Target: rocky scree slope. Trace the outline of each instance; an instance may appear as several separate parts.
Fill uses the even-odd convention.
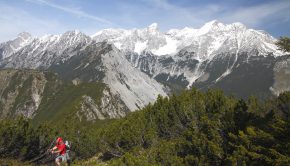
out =
[[[153,24],[146,28],[129,30],[119,29],[106,29],[98,32],[91,37],[96,41],[106,41],[113,44],[125,53],[128,60],[136,67],[158,81],[171,87],[177,89],[189,88],[193,86],[203,89],[212,88],[220,88],[229,93],[243,97],[255,94],[261,97],[271,96],[286,90],[285,86],[280,87],[280,91],[276,91],[273,87],[275,82],[281,82],[275,77],[274,67],[281,63],[285,64],[288,58],[289,53],[284,53],[278,50],[275,45],[276,39],[264,31],[251,29],[240,23],[224,24],[215,20],[207,23],[198,29],[187,27],[183,29],[173,29],[164,33],[160,32],[157,23]]]

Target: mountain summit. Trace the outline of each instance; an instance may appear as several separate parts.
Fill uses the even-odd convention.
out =
[[[250,51],[258,48],[260,55],[269,53],[270,52],[277,56],[282,55],[282,53],[278,51],[274,43],[275,39],[271,36],[258,30],[251,29],[247,29],[246,26],[241,23],[226,24],[220,23],[216,19],[205,24],[200,29],[188,28],[188,27],[180,30],[176,29],[168,30],[170,31],[164,33],[159,31],[156,23],[154,23],[147,28],[143,29],[136,29],[128,30],[120,29],[116,30],[112,29],[110,30],[115,35],[113,36],[107,31],[101,31],[92,36],[94,40],[99,41],[107,35],[106,39],[120,49],[133,52],[140,54],[144,51],[149,51],[156,55],[173,55],[186,47],[190,47],[192,52],[193,51],[197,52],[198,60],[205,60],[213,58],[213,56],[225,50],[234,51],[238,49],[241,51]]]
[[[84,107],[82,111],[89,110],[95,111],[97,118],[105,118],[101,116],[99,112],[105,112],[111,118],[123,116],[127,110],[133,111],[143,107],[150,102],[154,102],[159,94],[165,96],[173,92],[177,92],[186,88],[196,87],[202,90],[209,88],[222,88],[226,93],[244,97],[254,94],[262,98],[280,93],[286,90],[290,90],[290,82],[289,77],[290,65],[289,55],[278,50],[275,44],[276,39],[264,31],[251,29],[240,23],[226,24],[213,20],[196,29],[189,27],[181,29],[172,29],[166,32],[161,32],[156,23],[142,29],[105,29],[89,36],[77,30],[69,31],[59,35],[46,35],[42,37],[32,37],[27,33],[20,33],[16,39],[0,44],[0,68],[28,69],[47,70],[57,73],[62,79],[78,84],[84,82],[103,82],[106,86],[103,92],[103,100],[114,99],[114,107],[109,107],[110,103],[102,108],[94,105],[100,101],[95,101],[87,95],[83,96],[84,102],[92,104],[89,109]],[[97,113],[95,108],[103,109]],[[113,108],[119,110],[118,112],[111,111]],[[86,115],[93,115],[87,112]]]
[[[32,35],[27,32],[23,32],[19,34],[16,36],[18,37],[13,40],[8,41],[0,44],[0,60],[8,57],[15,52],[16,52],[21,48],[28,44],[32,39]]]

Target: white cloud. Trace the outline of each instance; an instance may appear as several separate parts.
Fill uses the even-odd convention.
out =
[[[96,21],[100,23],[111,25],[115,25],[112,22],[106,19],[95,16],[87,13],[77,8],[73,8],[59,5],[48,1],[46,0],[26,0],[26,1],[34,3],[38,3],[49,6],[53,8],[58,9],[63,11],[77,16],[77,17],[81,17],[90,19]]]
[[[228,22],[232,22],[239,21],[251,26],[258,27],[276,20],[281,21],[289,21],[290,9],[290,1],[272,1],[272,2],[255,6],[248,7],[236,8],[231,10],[227,10],[227,12],[223,13],[221,13],[220,18],[224,21]]]
[[[213,3],[195,5],[195,4],[190,5],[186,6],[185,5],[181,6],[174,3],[172,3],[168,0],[143,0],[141,1],[150,6],[147,10],[151,13],[152,17],[160,17],[161,22],[167,27],[165,28],[171,28],[177,25],[177,27],[181,28],[187,26],[198,28],[202,26],[205,23],[212,20],[218,20],[225,23],[241,22],[251,28],[265,29],[266,26],[271,27],[279,26],[279,24],[289,22],[290,18],[290,0],[285,0],[273,1],[265,3],[262,3],[250,6],[246,6],[240,3],[218,3],[213,1]],[[135,18],[131,18],[132,21]]]
[[[187,8],[178,6],[168,2],[167,0],[141,0],[142,3],[136,4],[122,4],[123,9],[121,11],[121,15],[118,17],[125,19],[122,21],[128,22],[140,28],[140,24],[144,26],[144,21],[148,25],[154,22],[156,22],[161,25],[160,28],[164,30],[171,28],[181,28],[185,26],[199,26],[209,20],[205,20],[203,15],[207,15],[209,13],[203,11],[210,11],[208,6],[204,7],[203,10],[193,7],[189,7]]]

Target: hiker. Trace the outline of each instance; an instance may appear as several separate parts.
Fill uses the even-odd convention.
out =
[[[66,146],[61,137],[57,138],[56,142],[56,146],[55,146],[51,149],[50,150],[51,153],[54,154],[58,154],[58,155],[55,160],[56,164],[59,166],[60,166],[61,161],[62,162],[66,162],[67,158],[66,160]]]

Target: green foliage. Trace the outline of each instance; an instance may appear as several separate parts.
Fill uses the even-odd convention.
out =
[[[53,123],[57,123],[62,126],[63,119],[68,119],[71,121],[80,121],[75,119],[76,117],[76,113],[80,108],[80,104],[84,95],[92,97],[99,104],[100,99],[102,96],[102,92],[105,87],[104,83],[83,83],[76,85],[69,82],[65,82],[59,81],[56,77],[50,76],[51,77],[48,81],[46,88],[45,87],[43,98],[36,115],[33,120],[33,124],[39,124],[45,121],[49,121]]]
[[[278,45],[279,50],[281,50],[285,52],[290,52],[290,38],[285,36],[284,37],[280,37],[276,43],[277,47]]]
[[[0,130],[0,147],[4,147],[4,151],[0,150],[1,157],[21,157],[25,160],[38,156],[47,146],[50,139],[60,136],[73,142],[73,149],[78,159],[87,159],[99,154],[97,159],[86,160],[89,165],[146,165],[169,165],[267,165],[290,165],[290,120],[289,113],[290,93],[286,92],[276,98],[260,101],[254,97],[250,97],[247,101],[226,96],[219,90],[210,90],[205,93],[193,90],[182,92],[179,96],[163,97],[159,96],[156,102],[139,111],[128,114],[125,118],[112,120],[89,122],[80,122],[73,116],[66,118],[60,123],[41,124],[37,127],[31,127],[31,123],[23,118],[13,121],[1,121]],[[80,86],[63,96],[81,92],[87,88]]]
[[[26,162],[22,162],[12,159],[0,159],[1,166],[32,166],[32,165]]]
[[[154,105],[149,105],[141,111],[130,114],[123,119],[115,121],[100,131],[98,143],[105,160],[110,160],[111,165],[260,165],[273,165],[278,162],[281,165],[286,165],[290,163],[289,153],[289,142],[290,138],[289,127],[289,104],[290,102],[289,93],[282,94],[277,98],[263,102],[254,97],[250,97],[248,101],[240,100],[230,97],[226,97],[221,91],[209,90],[205,94],[193,89],[190,91],[184,92],[179,96],[174,95],[169,98],[159,96]]]
[[[1,149],[0,150],[0,156],[6,158],[14,157],[22,159],[28,160],[40,154],[44,147],[47,147],[49,143],[50,134],[48,133],[51,133],[48,128],[44,128],[43,126],[36,129],[34,129],[31,125],[30,121],[25,119],[21,117],[20,117],[15,120],[4,120],[0,121],[0,135],[1,139],[0,144]]]

